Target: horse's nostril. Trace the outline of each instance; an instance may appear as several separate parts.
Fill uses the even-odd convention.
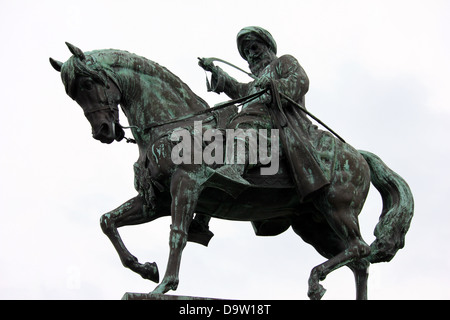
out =
[[[106,123],[102,123],[96,132],[94,132],[93,137],[96,139],[100,140],[109,136],[110,134],[110,126]]]

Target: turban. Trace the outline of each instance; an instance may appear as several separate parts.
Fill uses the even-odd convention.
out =
[[[277,45],[274,39],[270,33],[266,30],[260,27],[252,26],[243,28],[238,34],[237,37],[237,44],[240,55],[246,60],[243,50],[242,45],[245,40],[254,40],[256,39],[261,41],[266,44],[273,53],[277,54]]]

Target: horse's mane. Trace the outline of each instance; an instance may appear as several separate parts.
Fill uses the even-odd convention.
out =
[[[61,76],[67,93],[70,97],[75,98],[75,81],[76,77],[81,76],[89,77],[96,81],[106,85],[108,77],[114,81],[120,88],[120,79],[115,72],[119,69],[126,69],[143,75],[156,76],[160,79],[169,83],[173,86],[186,90],[194,95],[203,105],[208,106],[206,102],[195,94],[181,79],[166,68],[153,61],[141,56],[126,51],[113,49],[105,49],[86,52],[84,60],[77,57],[73,56],[63,64],[61,71]]]

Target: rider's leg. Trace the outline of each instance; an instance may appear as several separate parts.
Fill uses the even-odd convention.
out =
[[[253,155],[258,155],[257,144],[255,146],[254,140],[248,139],[243,140],[234,139],[232,145],[234,152],[233,163],[226,163],[220,168],[216,170],[218,173],[235,181],[240,181],[243,185],[249,183],[242,177],[246,170],[256,165],[255,161],[250,161],[249,153],[253,151]],[[259,133],[259,129],[266,129],[269,133],[273,124],[267,111],[267,107],[263,104],[259,103],[255,103],[246,107],[236,116],[232,120],[227,127],[227,129],[232,129],[236,131],[240,129],[247,133],[250,128]],[[206,246],[213,235],[209,228],[209,222],[211,217],[200,214],[196,214],[189,230],[189,236],[188,240],[202,244]],[[238,144],[244,143],[245,148],[245,152],[238,152]],[[270,148],[270,132],[266,143],[268,148]]]

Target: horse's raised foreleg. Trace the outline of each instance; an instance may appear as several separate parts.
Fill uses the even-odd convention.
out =
[[[144,211],[143,201],[142,197],[138,196],[131,199],[115,209],[103,215],[100,220],[100,224],[104,233],[107,235],[118,253],[122,263],[126,267],[139,274],[144,278],[155,282],[159,282],[159,275],[156,263],[148,263],[143,264],[139,263],[137,258],[130,253],[125,246],[118,232],[117,228],[128,225],[135,225],[149,222],[161,216],[154,214],[147,214]]]
[[[186,245],[189,226],[192,220],[197,201],[201,191],[200,183],[196,179],[194,174],[178,169],[172,177],[171,187],[172,203],[171,209],[172,215],[172,220],[169,243],[170,247],[169,257],[166,272],[162,281],[155,289],[152,293],[165,293],[171,290],[176,290],[179,282],[179,274],[182,252]]]

